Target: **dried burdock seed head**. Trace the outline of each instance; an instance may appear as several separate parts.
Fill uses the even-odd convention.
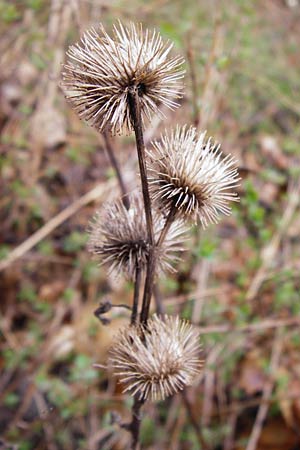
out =
[[[143,201],[141,195],[133,195],[130,199],[130,207],[128,211],[120,199],[97,213],[89,228],[90,236],[88,244],[88,249],[98,257],[101,262],[108,265],[110,270],[118,273],[123,272],[129,279],[134,279],[137,267],[144,271],[146,268],[149,252],[147,227],[146,224]],[[179,259],[178,252],[183,251],[183,244],[186,229],[181,221],[175,221],[172,225],[163,243],[156,249],[157,267],[158,272],[163,272],[174,269],[172,263]],[[154,211],[153,217],[154,233],[157,241],[164,224],[164,219],[160,213]]]
[[[137,92],[140,100],[142,119],[151,118],[152,113],[160,114],[159,105],[165,105],[172,109],[178,106],[176,99],[181,97],[182,84],[181,80],[185,72],[180,68],[184,60],[180,57],[170,58],[169,54],[172,47],[171,43],[164,43],[160,35],[157,31],[142,30],[142,26],[131,23],[127,28],[120,23],[113,27],[113,34],[111,38],[100,24],[100,34],[93,29],[84,33],[80,43],[70,47],[67,53],[69,59],[64,68],[62,84],[67,98],[78,113],[80,117],[99,130],[109,129],[113,134],[132,129],[128,103],[129,99],[129,93]]]
[[[205,132],[198,134],[194,127],[185,127],[179,127],[164,135],[161,140],[153,143],[153,149],[148,151],[149,163],[148,161],[149,181],[152,197],[156,204],[165,211],[175,207],[178,211],[178,215],[185,219],[190,219],[201,222],[204,227],[211,223],[218,223],[220,213],[229,215],[231,210],[228,204],[232,201],[239,201],[239,197],[231,190],[238,186],[239,178],[235,160],[229,155],[223,157],[219,144],[213,143],[211,139],[205,140]]]
[[[121,383],[124,387],[124,392],[129,392],[133,395],[137,395],[139,399],[162,399],[175,393],[192,384],[201,371],[203,364],[201,357],[201,349],[198,330],[192,325],[178,317],[166,316],[161,318],[155,315],[147,321],[147,326],[129,326],[119,332],[110,350],[109,362],[114,372],[119,378]]]

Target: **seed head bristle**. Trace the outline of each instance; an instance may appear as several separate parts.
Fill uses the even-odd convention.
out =
[[[192,385],[201,371],[204,362],[201,358],[201,349],[198,330],[186,321],[182,320],[178,317],[167,316],[159,317],[155,315],[147,321],[147,326],[129,326],[119,332],[110,350],[109,362],[114,372],[119,378],[121,383],[124,387],[124,392],[128,392],[132,395],[137,395],[140,400],[150,399],[155,400],[163,399],[181,390],[186,386]]]
[[[218,223],[220,213],[229,215],[231,210],[228,204],[232,201],[239,201],[238,195],[231,190],[238,186],[239,178],[235,160],[229,155],[223,157],[218,144],[212,142],[211,138],[205,140],[206,132],[198,133],[194,127],[182,126],[165,134],[160,141],[153,142],[153,149],[148,151],[148,163],[149,181],[152,197],[157,206],[165,211],[175,207],[178,211],[178,215],[185,219],[190,219],[200,222],[204,228],[210,223]]]
[[[172,46],[169,42],[164,43],[158,31],[143,30],[141,25],[136,25],[132,23],[126,28],[120,21],[113,29],[113,37],[110,37],[101,24],[99,33],[93,29],[84,33],[81,42],[70,47],[67,53],[69,60],[64,66],[62,85],[66,96],[77,113],[91,125],[101,131],[108,129],[114,134],[132,130],[131,119],[128,104],[128,93],[133,90],[137,91],[140,101],[142,119],[150,119],[153,113],[161,115],[160,106],[164,105],[172,109],[180,105],[175,100],[181,97],[182,85],[181,80],[185,74],[181,67],[184,60],[180,57],[169,57]]]
[[[143,201],[141,195],[134,195],[130,197],[130,207],[128,211],[120,200],[106,207],[101,211],[97,213],[89,228],[90,236],[88,244],[88,249],[98,257],[101,262],[109,266],[110,271],[117,273],[123,273],[130,279],[134,279],[137,265],[143,272],[146,268],[149,254],[148,235],[145,217]],[[156,250],[157,270],[159,272],[174,271],[173,264],[179,259],[178,253],[184,250],[183,246],[185,230],[182,221],[178,220],[173,223],[165,240]],[[164,224],[164,218],[158,211],[154,211],[153,217],[154,233],[157,241]]]

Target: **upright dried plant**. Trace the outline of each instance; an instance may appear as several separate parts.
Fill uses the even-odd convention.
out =
[[[113,134],[134,131],[139,165],[143,202],[139,196],[133,196],[114,203],[96,216],[90,227],[89,249],[112,270],[122,273],[134,281],[134,289],[130,324],[117,335],[111,348],[109,362],[126,390],[133,394],[132,421],[126,426],[132,436],[132,450],[139,447],[140,410],[146,400],[162,399],[177,392],[195,381],[203,364],[198,330],[176,316],[149,317],[151,299],[155,276],[171,268],[176,257],[174,253],[182,248],[183,223],[187,218],[206,226],[209,222],[218,222],[220,213],[230,214],[229,202],[239,199],[234,192],[239,180],[235,161],[230,155],[222,157],[220,146],[205,138],[205,133],[198,134],[195,128],[179,127],[166,134],[146,153],[143,134],[145,119],[150,119],[153,114],[161,114],[162,104],[172,109],[180,105],[176,102],[181,97],[183,73],[183,58],[170,56],[172,45],[164,42],[157,31],[143,30],[141,25],[130,24],[127,28],[119,22],[113,29],[112,37],[100,25],[100,34],[93,29],[84,33],[80,43],[70,47],[63,74],[63,87],[67,98],[76,112],[92,126],[103,133],[109,146],[108,131]],[[114,156],[110,159],[117,168]],[[143,283],[143,296],[139,295]],[[124,195],[124,187],[120,181],[121,189]],[[119,182],[122,176],[117,172]],[[158,209],[153,208],[154,202]]]
[[[169,57],[172,44],[164,43],[158,32],[147,30],[143,32],[142,26],[131,24],[127,28],[120,23],[113,27],[113,37],[109,36],[101,24],[99,34],[94,30],[87,31],[83,36],[80,43],[70,47],[67,53],[69,61],[64,67],[62,84],[67,98],[80,117],[100,131],[110,130],[113,134],[134,129],[135,133],[146,219],[149,247],[149,254],[143,300],[142,320],[146,323],[149,312],[155,268],[155,251],[154,232],[145,158],[145,149],[143,135],[143,123],[145,118],[150,118],[152,113],[160,114],[160,106],[165,105],[170,108],[179,106],[176,100],[181,97],[182,85],[181,80],[184,74],[182,69],[183,57]]]

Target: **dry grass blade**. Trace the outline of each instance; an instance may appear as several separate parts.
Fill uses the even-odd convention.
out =
[[[42,227],[34,233],[25,241],[9,253],[9,254],[5,259],[0,262],[0,271],[4,270],[10,266],[14,262],[23,256],[41,241],[44,239],[59,226],[86,205],[108,193],[116,184],[114,180],[109,181],[111,182],[101,183],[75,201],[49,221]]]

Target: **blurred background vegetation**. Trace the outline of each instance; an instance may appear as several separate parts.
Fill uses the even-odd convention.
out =
[[[106,154],[103,139],[78,119],[68,106],[59,87],[61,67],[67,46],[78,41],[81,31],[102,22],[108,30],[116,20],[140,22],[150,28],[157,28],[165,38],[175,42],[175,51],[186,58],[186,89],[181,108],[167,115],[164,123],[155,118],[146,131],[147,143],[172,124],[193,123],[221,142],[223,151],[238,157],[242,179],[240,191],[241,202],[234,207],[233,215],[205,231],[194,229],[185,255],[175,275],[160,280],[159,288],[166,310],[172,314],[179,313],[201,327],[207,364],[198,385],[164,402],[146,405],[141,437],[143,449],[272,450],[295,450],[300,448],[300,293],[299,139],[300,135],[300,5],[298,0],[169,1],[115,0],[0,0],[0,124],[1,208],[0,283],[1,308],[0,449],[99,450],[128,448],[128,434],[117,426],[119,414],[123,420],[129,419],[131,399],[125,396],[107,371],[93,367],[93,363],[105,364],[107,349],[115,332],[129,317],[118,307],[109,316],[110,324],[104,326],[92,313],[106,297],[116,304],[130,302],[133,286],[109,276],[86,252],[87,222],[103,202],[118,195],[117,181]],[[115,137],[113,144],[130,190],[134,189],[138,181],[133,136]]]

